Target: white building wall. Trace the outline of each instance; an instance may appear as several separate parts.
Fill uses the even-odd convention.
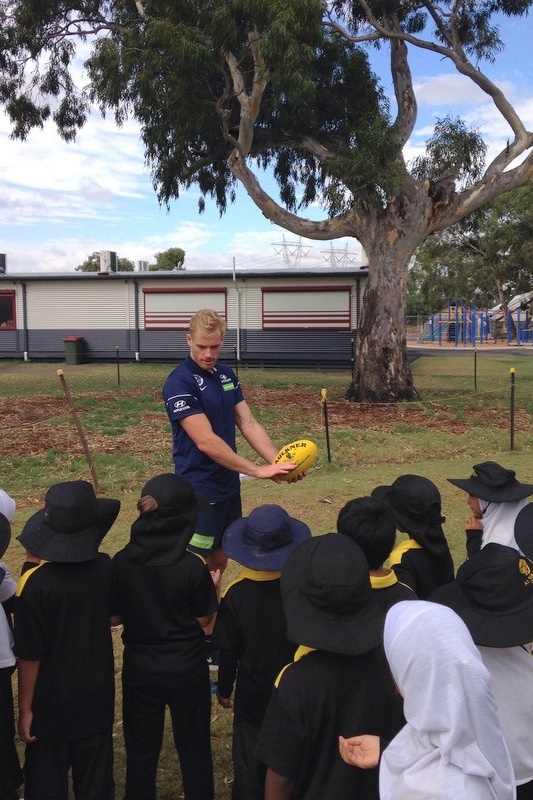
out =
[[[334,293],[328,293],[322,297],[318,291],[314,296],[312,292],[305,293],[304,289],[326,287],[330,289],[336,286],[351,287],[350,293],[351,301],[350,307],[351,325],[352,329],[357,328],[357,289],[352,273],[338,276],[327,275],[314,277],[306,276],[304,280],[300,277],[295,276],[293,281],[265,276],[254,277],[241,280],[237,277],[236,285],[241,291],[241,328],[261,330],[262,326],[263,300],[263,288],[279,287],[281,292],[289,286],[296,286],[303,283],[301,296],[297,291],[287,293],[286,305],[288,310],[298,311],[313,308],[325,310],[335,306]],[[362,276],[360,291],[361,300],[367,276]]]
[[[129,296],[129,282],[106,282],[106,277],[101,277],[101,282],[79,281],[73,280],[32,282],[31,291],[27,291],[27,317],[29,329],[48,329],[53,330],[69,328],[74,329],[127,329],[134,326],[133,304]],[[16,301],[20,302],[20,295]]]

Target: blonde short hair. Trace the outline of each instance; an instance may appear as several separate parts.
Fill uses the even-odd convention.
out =
[[[226,330],[226,322],[217,312],[211,309],[199,309],[191,318],[189,324],[189,334],[192,335],[200,330],[204,331],[211,334],[219,331],[223,337]]]

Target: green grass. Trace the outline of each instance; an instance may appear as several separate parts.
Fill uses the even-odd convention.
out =
[[[402,473],[417,473],[433,479],[442,492],[445,527],[456,565],[464,561],[464,520],[468,512],[465,495],[445,479],[470,475],[473,464],[492,458],[515,470],[521,481],[533,482],[533,357],[481,353],[477,356],[477,388],[474,387],[473,354],[422,357],[411,366],[420,398],[417,403],[372,407],[349,404],[343,397],[351,376],[346,372],[239,370],[244,390],[254,395],[253,411],[279,445],[298,438],[312,438],[319,447],[319,459],[304,481],[291,485],[260,481],[242,482],[244,513],[260,503],[278,503],[309,524],[315,535],[335,530],[338,511],[349,499],[368,494],[377,484],[389,484]],[[119,519],[102,544],[111,555],[126,543],[140,487],[151,475],[172,470],[170,429],[159,393],[172,364],[125,364],[120,367],[120,386],[115,365],[83,365],[73,370],[58,364],[37,365],[0,362],[0,401],[3,414],[0,485],[17,499],[18,507],[13,526],[14,537],[4,559],[17,575],[23,553],[16,539],[26,519],[40,506],[47,488],[57,481],[91,477],[56,369],[62,368],[88,442],[102,495],[121,498],[122,506]],[[231,713],[213,705],[213,742],[218,799],[231,797]],[[159,777],[159,800],[175,800],[181,790],[171,737],[166,735]],[[116,744],[117,797],[121,797],[124,763],[119,709],[117,705]],[[510,451],[510,368],[515,369],[515,450]],[[327,388],[331,461],[327,458],[326,435],[320,389]],[[121,659],[121,639],[114,633],[118,676]],[[257,458],[242,440],[238,447],[243,454]],[[271,391],[284,390],[276,405],[272,405]],[[237,568],[231,563],[224,580],[234,577]],[[10,412],[19,413],[16,423],[10,423]]]

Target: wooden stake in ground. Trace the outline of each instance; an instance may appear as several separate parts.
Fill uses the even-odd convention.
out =
[[[327,449],[328,462],[331,463],[331,454],[330,445],[329,426],[328,414],[327,401],[327,389],[323,388],[321,391],[321,399],[323,407]]]
[[[56,372],[59,377],[73,418],[83,447],[87,462],[89,466],[93,482],[95,493],[99,493],[99,484],[86,437],[79,418],[77,411],[75,407],[62,369],[58,369]]]

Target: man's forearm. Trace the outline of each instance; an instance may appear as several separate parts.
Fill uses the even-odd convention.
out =
[[[249,475],[256,478],[258,465],[234,452],[221,438],[213,434],[212,438],[198,445],[199,449],[217,463],[231,470]]]
[[[272,463],[278,452],[278,448],[273,444],[267,432],[261,424],[254,419],[251,423],[242,425],[241,432],[248,443],[267,463]]]

